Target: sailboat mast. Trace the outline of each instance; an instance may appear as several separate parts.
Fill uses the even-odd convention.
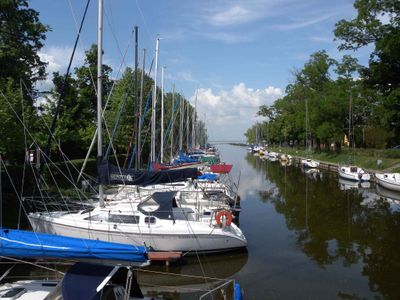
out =
[[[196,113],[195,111],[197,99],[197,92],[196,90],[195,104],[194,108],[192,112],[192,131],[191,146],[192,150],[195,146],[195,113]]]
[[[186,102],[186,107],[187,105],[186,112],[187,115],[186,120],[186,152],[188,152],[189,148],[189,130],[190,114],[189,112],[190,106],[189,102]]]
[[[163,66],[161,72],[161,131],[160,156],[160,162],[163,163],[164,159],[164,74],[165,66]]]
[[[142,117],[142,110],[143,96],[144,86],[145,66],[145,60],[146,50],[147,49],[143,48],[142,57],[142,61],[141,80],[140,93],[139,108],[138,125],[137,146],[137,168],[138,170],[141,166],[141,137]]]
[[[139,96],[138,89],[138,26],[135,26],[134,29],[135,37],[134,35],[135,40],[134,55],[134,92],[134,100],[136,104],[136,107],[138,107],[138,94]],[[140,121],[138,110],[137,108],[135,113],[134,111],[134,116],[136,116],[136,134],[135,153],[136,157],[135,164],[135,168],[138,169],[138,143],[137,143],[139,132],[138,130]],[[135,107],[135,105],[132,106]]]
[[[182,152],[183,142],[183,101],[180,95],[178,94],[179,95],[180,107],[180,118],[179,135],[179,152]]]
[[[170,159],[172,163],[173,155],[173,144],[174,122],[174,115],[175,97],[175,85],[173,85],[172,103],[171,110],[172,111],[171,114],[172,121],[171,132],[171,139],[170,141],[171,145],[170,152]]]
[[[155,60],[155,66],[154,85],[152,103],[152,117],[151,138],[151,163],[156,161],[155,148],[156,128],[156,114],[157,86],[157,81],[158,61],[159,43],[159,39],[158,37],[156,41]]]
[[[98,134],[97,138],[98,142],[97,157],[98,163],[101,163],[103,158],[102,147],[102,53],[103,31],[103,0],[98,0],[98,31],[97,64],[97,122]],[[104,206],[104,198],[103,186],[100,182],[99,187],[99,202],[100,206]]]

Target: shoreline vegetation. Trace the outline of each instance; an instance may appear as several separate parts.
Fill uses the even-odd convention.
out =
[[[367,168],[384,169],[396,166],[395,158],[400,158],[391,148],[400,147],[400,55],[400,17],[399,6],[392,1],[355,0],[354,5],[357,13],[352,20],[337,20],[332,37],[338,41],[338,54],[343,50],[352,50],[355,54],[351,56],[344,52],[342,57],[331,57],[328,51],[322,50],[312,53],[306,63],[300,68],[294,70],[291,82],[286,86],[284,96],[269,105],[260,105],[256,116],[264,118],[249,128],[245,134],[248,143],[278,145],[284,144],[307,147],[311,145],[316,152],[312,157],[326,161],[341,163],[348,162],[347,156],[354,157],[353,163]],[[368,63],[361,65],[358,61],[356,52],[366,46],[370,47],[370,57]],[[382,165],[376,166],[376,159],[382,160]],[[333,147],[337,152],[329,152]],[[299,151],[297,155],[307,155]],[[382,16],[388,17],[383,22]]]

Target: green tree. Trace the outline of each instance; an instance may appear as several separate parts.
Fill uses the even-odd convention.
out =
[[[362,76],[366,85],[371,88],[376,89],[384,96],[379,104],[382,107],[384,124],[386,130],[395,132],[394,137],[390,142],[393,143],[400,143],[400,32],[400,5],[398,1],[388,0],[356,0],[354,6],[357,11],[357,16],[350,21],[342,20],[337,23],[334,31],[336,38],[343,42],[339,47],[340,50],[356,50],[366,45],[373,44],[374,48],[369,61],[369,67],[362,70]]]
[[[3,81],[7,78],[12,78],[14,83],[18,84],[22,79],[30,91],[36,82],[45,77],[45,69],[46,63],[41,60],[38,53],[43,46],[43,42],[46,37],[46,32],[51,29],[39,21],[39,13],[29,7],[27,0],[13,0],[11,1],[0,1],[0,73],[0,86],[5,86],[11,82]]]

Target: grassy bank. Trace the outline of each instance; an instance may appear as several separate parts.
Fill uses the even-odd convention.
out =
[[[342,149],[342,151],[338,153],[333,151],[331,152],[316,152],[312,153],[311,158],[324,162],[339,164],[353,164],[371,170],[381,171],[400,172],[400,150],[386,150],[364,149]],[[307,151],[305,149],[285,147],[272,147],[273,151],[289,154],[293,156],[304,157],[309,156]],[[379,166],[376,160],[381,160],[382,162]]]

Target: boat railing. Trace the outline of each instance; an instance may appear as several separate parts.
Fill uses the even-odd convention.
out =
[[[29,197],[24,197],[23,200],[25,206],[30,212],[59,211],[78,211],[87,209],[93,207],[90,203],[83,203],[82,199],[70,197],[65,197],[61,198],[58,196],[33,196]]]

